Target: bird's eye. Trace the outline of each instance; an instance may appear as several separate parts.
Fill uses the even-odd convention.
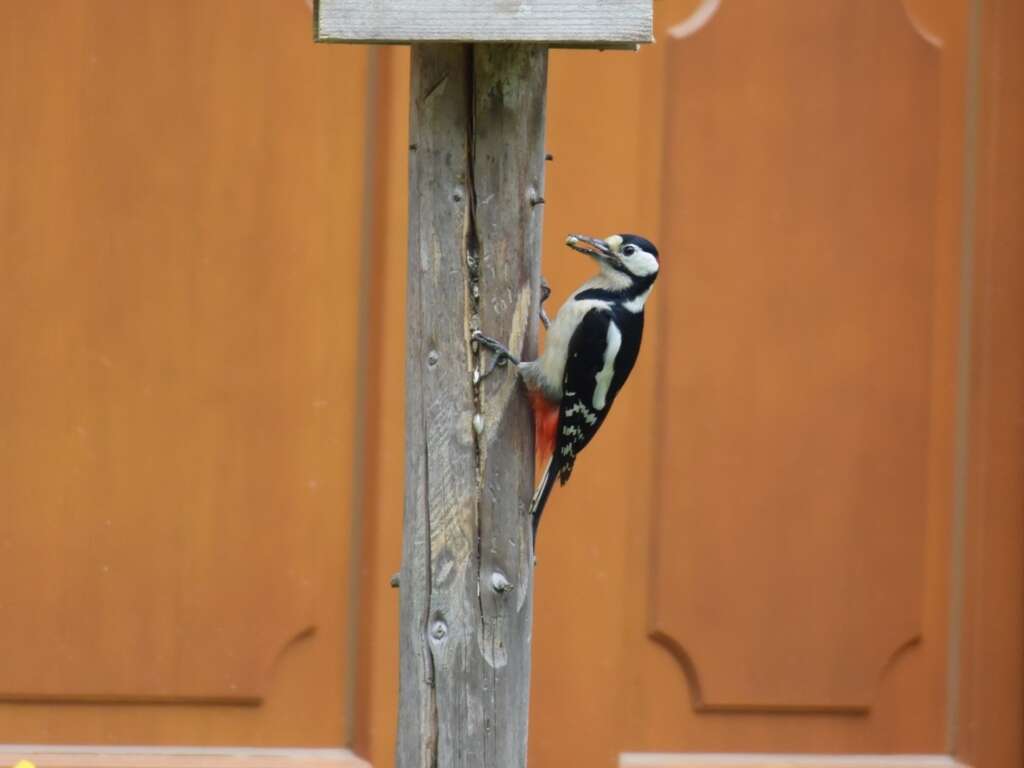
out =
[[[631,245],[627,245],[623,250],[623,254],[627,256],[631,256],[635,254],[636,250],[635,246]]]

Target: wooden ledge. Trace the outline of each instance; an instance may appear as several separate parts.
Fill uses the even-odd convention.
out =
[[[369,764],[344,749],[260,749],[244,747],[234,748],[172,748],[116,747],[91,746],[59,747],[40,745],[0,746],[0,768],[16,765],[21,760],[29,761],[38,768],[371,768]]]
[[[635,48],[640,44],[653,42],[653,0],[578,0],[568,3],[563,0],[533,0],[529,3],[510,3],[506,0],[382,0],[370,3],[363,0],[314,0],[314,34],[316,41],[356,43],[477,42],[534,43],[560,47]]]
[[[948,755],[850,755],[723,753],[684,753],[670,754],[648,753],[625,753],[620,755],[619,768],[970,768]]]

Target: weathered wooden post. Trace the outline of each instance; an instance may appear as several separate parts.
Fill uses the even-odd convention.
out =
[[[527,511],[533,488],[533,436],[529,409],[519,383],[509,374],[480,380],[481,359],[469,336],[477,327],[505,340],[528,359],[536,353],[539,300],[539,264],[544,172],[545,100],[548,46],[630,48],[652,40],[652,0],[318,0],[315,16],[316,40],[334,42],[412,43],[406,395],[406,476],[401,599],[401,662],[397,768],[512,768],[526,764],[532,606],[532,562]]]

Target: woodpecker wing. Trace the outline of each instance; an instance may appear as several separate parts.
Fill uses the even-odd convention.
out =
[[[558,467],[560,481],[563,485],[571,474],[577,454],[587,445],[602,423],[617,391],[615,371],[615,361],[621,348],[622,335],[609,308],[595,307],[586,313],[575,330],[568,345],[554,457]]]

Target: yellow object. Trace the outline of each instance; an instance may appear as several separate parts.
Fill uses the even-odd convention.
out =
[[[35,764],[27,760],[21,760],[12,768],[36,768]]]

